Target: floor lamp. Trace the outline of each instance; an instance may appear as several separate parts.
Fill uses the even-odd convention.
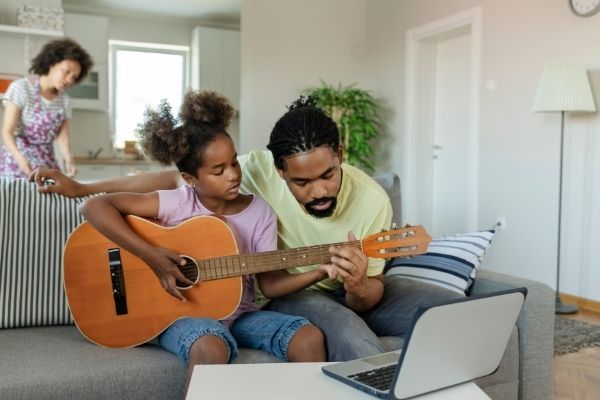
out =
[[[580,66],[572,65],[549,65],[545,67],[533,105],[533,112],[561,112],[560,168],[559,177],[558,226],[557,261],[556,284],[556,306],[555,313],[560,314],[569,314],[577,312],[577,306],[562,303],[559,292],[560,274],[561,224],[563,167],[564,127],[565,112],[594,112],[596,109],[589,82],[586,69]]]

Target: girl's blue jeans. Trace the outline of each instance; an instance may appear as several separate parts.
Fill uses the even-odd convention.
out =
[[[284,314],[279,312],[259,310],[245,313],[235,320],[230,328],[217,320],[206,318],[185,318],[177,320],[159,338],[161,346],[168,351],[175,354],[188,365],[189,359],[189,352],[194,342],[202,336],[211,335],[221,338],[226,344],[229,350],[229,363],[233,362],[239,353],[238,346],[247,348],[263,350],[272,354],[283,361],[288,361],[288,349],[290,341],[301,327],[310,323],[306,318]]]

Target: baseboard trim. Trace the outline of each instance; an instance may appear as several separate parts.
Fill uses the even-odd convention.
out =
[[[590,300],[585,298],[567,294],[561,293],[560,295],[561,299],[564,303],[577,305],[579,307],[586,310],[595,312],[600,314],[600,302],[598,301]]]

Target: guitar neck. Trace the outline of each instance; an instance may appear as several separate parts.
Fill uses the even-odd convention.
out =
[[[329,251],[329,247],[336,246],[349,245],[357,248],[362,249],[362,241],[357,241],[311,246],[303,247],[287,250],[279,250],[259,253],[236,255],[212,258],[201,260],[196,260],[200,268],[200,281],[207,281],[231,277],[258,273],[316,264],[325,264],[329,262],[331,257]]]

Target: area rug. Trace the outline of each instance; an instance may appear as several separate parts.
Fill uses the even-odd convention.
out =
[[[600,347],[600,325],[595,325],[580,321],[574,320],[559,316],[555,317],[555,333],[554,342],[555,346],[554,355],[562,355],[576,352],[582,348],[591,347]]]

